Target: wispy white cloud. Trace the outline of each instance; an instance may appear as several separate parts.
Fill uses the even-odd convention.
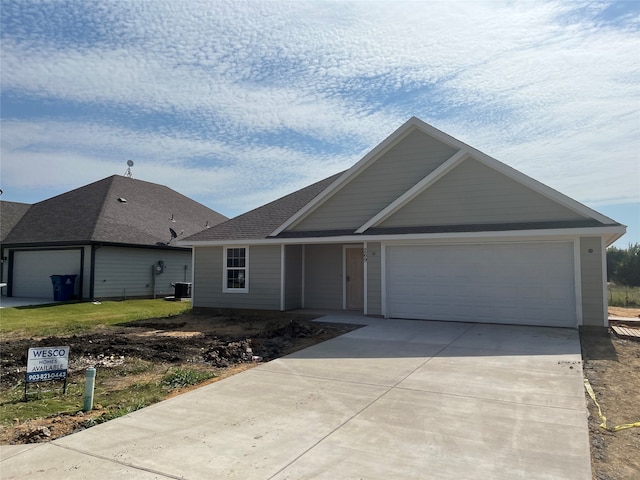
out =
[[[612,2],[512,1],[424,2],[284,2],[113,1],[88,4],[81,2],[4,2],[2,12],[2,91],[7,105],[14,101],[56,105],[30,116],[19,110],[2,109],[3,186],[76,185],[124,170],[124,159],[134,158],[139,178],[163,183],[226,213],[237,213],[349,166],[410,116],[416,116],[586,203],[640,202],[638,183],[639,141],[639,72],[638,12],[626,11],[618,17],[602,20]],[[75,109],[84,112],[80,120],[73,116]],[[50,168],[52,160],[65,167]]]
[[[126,159],[135,159],[134,174],[137,178],[168,185],[228,215],[235,215],[329,175],[345,169],[358,159],[353,156],[331,155],[315,155],[287,148],[268,146],[233,145],[186,136],[173,136],[121,129],[86,123],[5,121],[3,127],[2,158],[2,178],[6,193],[11,194],[13,189],[23,189],[41,193],[43,187],[55,186],[54,195],[114,174],[123,174],[126,169]],[[193,158],[205,159],[198,163],[191,162]],[[287,182],[282,181],[282,174],[287,176]]]

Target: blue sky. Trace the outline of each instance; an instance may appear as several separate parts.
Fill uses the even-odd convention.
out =
[[[3,0],[0,8],[1,56],[1,182],[4,200],[33,203],[126,170],[126,160],[134,160],[134,178],[164,184],[228,216],[236,215],[349,167],[413,115],[630,227],[617,246],[640,241],[640,2],[636,1],[369,1],[263,1],[121,0],[100,2]]]

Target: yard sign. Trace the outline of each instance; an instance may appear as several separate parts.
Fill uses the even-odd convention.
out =
[[[57,347],[44,347],[30,348],[28,351],[28,357],[26,377],[26,383],[55,380],[64,380],[65,383],[64,390],[66,390],[66,383],[69,353],[69,346],[59,346]],[[25,396],[26,394],[26,384],[25,385]]]

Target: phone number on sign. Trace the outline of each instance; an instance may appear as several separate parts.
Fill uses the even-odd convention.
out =
[[[28,373],[26,380],[28,382],[32,382],[52,380],[65,379],[67,375],[67,371],[54,371],[56,372],[36,373]]]

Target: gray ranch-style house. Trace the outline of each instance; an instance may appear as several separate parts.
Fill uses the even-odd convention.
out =
[[[169,296],[174,293],[173,283],[189,282],[192,276],[191,248],[176,245],[176,241],[224,221],[228,218],[165,186],[123,176],[115,175],[32,205],[5,201],[0,202],[2,233],[0,240],[2,255],[1,283],[6,283],[1,293],[10,297],[54,298],[51,275],[76,275],[72,298],[82,300]]]
[[[277,310],[304,309],[344,309],[362,311],[365,315],[397,318],[571,327],[607,325],[606,248],[625,233],[626,227],[415,118],[410,119],[350,169],[180,241],[194,247],[193,307]]]

